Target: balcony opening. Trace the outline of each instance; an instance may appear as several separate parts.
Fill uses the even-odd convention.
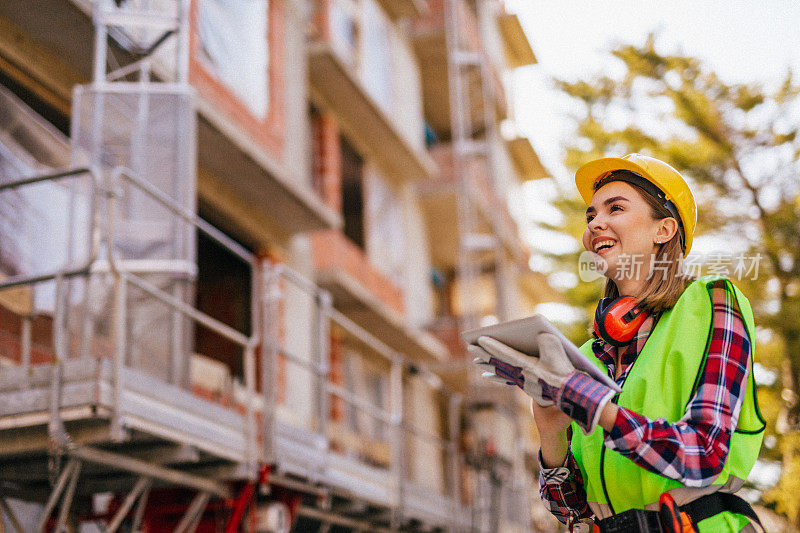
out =
[[[325,182],[325,164],[326,160],[325,155],[325,137],[323,118],[315,106],[310,105],[308,109],[308,117],[311,131],[312,161],[311,184],[312,188],[323,201],[326,199]]]
[[[341,455],[359,460],[376,467],[387,468],[391,462],[390,432],[386,422],[357,404],[334,398],[334,406],[331,412],[329,435],[332,450]],[[331,360],[332,380],[339,386],[344,388],[350,394],[381,412],[388,414],[390,407],[389,366],[386,360],[379,358],[345,334],[339,333],[340,345],[341,349],[333,352]]]
[[[432,266],[430,275],[430,279],[434,289],[435,300],[434,301],[434,316],[438,318],[453,316],[453,288],[455,273],[455,269],[447,269],[443,270]]]
[[[341,149],[342,208],[342,212],[344,219],[344,233],[348,238],[363,250],[365,246],[364,215],[364,197],[363,160],[352,146],[342,136],[340,145]]]
[[[248,265],[202,232],[198,231],[197,244],[197,262],[198,270],[196,288],[197,309],[246,335],[251,334],[251,273]],[[192,388],[200,388],[215,395],[227,396],[230,391],[230,378],[236,378],[243,381],[242,348],[208,328],[198,325],[195,329],[195,351],[192,362]]]

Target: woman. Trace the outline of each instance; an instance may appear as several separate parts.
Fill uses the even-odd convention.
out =
[[[753,378],[753,319],[748,300],[726,278],[691,279],[682,272],[682,259],[691,247],[697,211],[691,191],[679,173],[662,161],[634,153],[621,158],[606,158],[589,162],[576,172],[576,185],[588,207],[583,246],[602,262],[606,279],[605,298],[599,303],[595,319],[595,337],[580,348],[623,388],[620,394],[570,366],[556,337],[539,335],[540,358],[530,358],[495,340],[483,337],[471,349],[489,379],[520,386],[533,397],[532,408],[541,439],[540,493],[554,515],[563,522],[594,521],[596,531],[660,531],[671,510],[675,520],[669,527],[682,531],[681,521],[697,531],[738,531],[751,528],[752,507],[731,494],[738,490],[755,462],[765,427],[758,409]]]

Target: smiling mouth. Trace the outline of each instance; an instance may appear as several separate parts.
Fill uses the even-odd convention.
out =
[[[597,243],[594,247],[594,251],[599,254],[602,252],[612,248],[616,243],[615,241],[611,240],[605,240]]]

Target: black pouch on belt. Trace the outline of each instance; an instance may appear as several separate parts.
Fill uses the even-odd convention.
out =
[[[630,510],[617,514],[611,516],[596,523],[601,533],[629,533],[633,532],[652,533],[662,533],[662,528],[660,524],[659,515],[658,511],[649,511],[638,509],[630,509]]]

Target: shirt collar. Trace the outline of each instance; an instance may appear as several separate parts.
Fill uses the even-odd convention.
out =
[[[631,342],[623,347],[616,347],[600,339],[596,339],[592,344],[592,350],[595,355],[608,369],[613,377],[615,374],[616,366],[615,362],[619,352],[621,365],[624,370],[620,379],[624,379],[629,368],[636,359],[644,347],[654,326],[655,320],[653,316],[648,316],[642,324]]]

